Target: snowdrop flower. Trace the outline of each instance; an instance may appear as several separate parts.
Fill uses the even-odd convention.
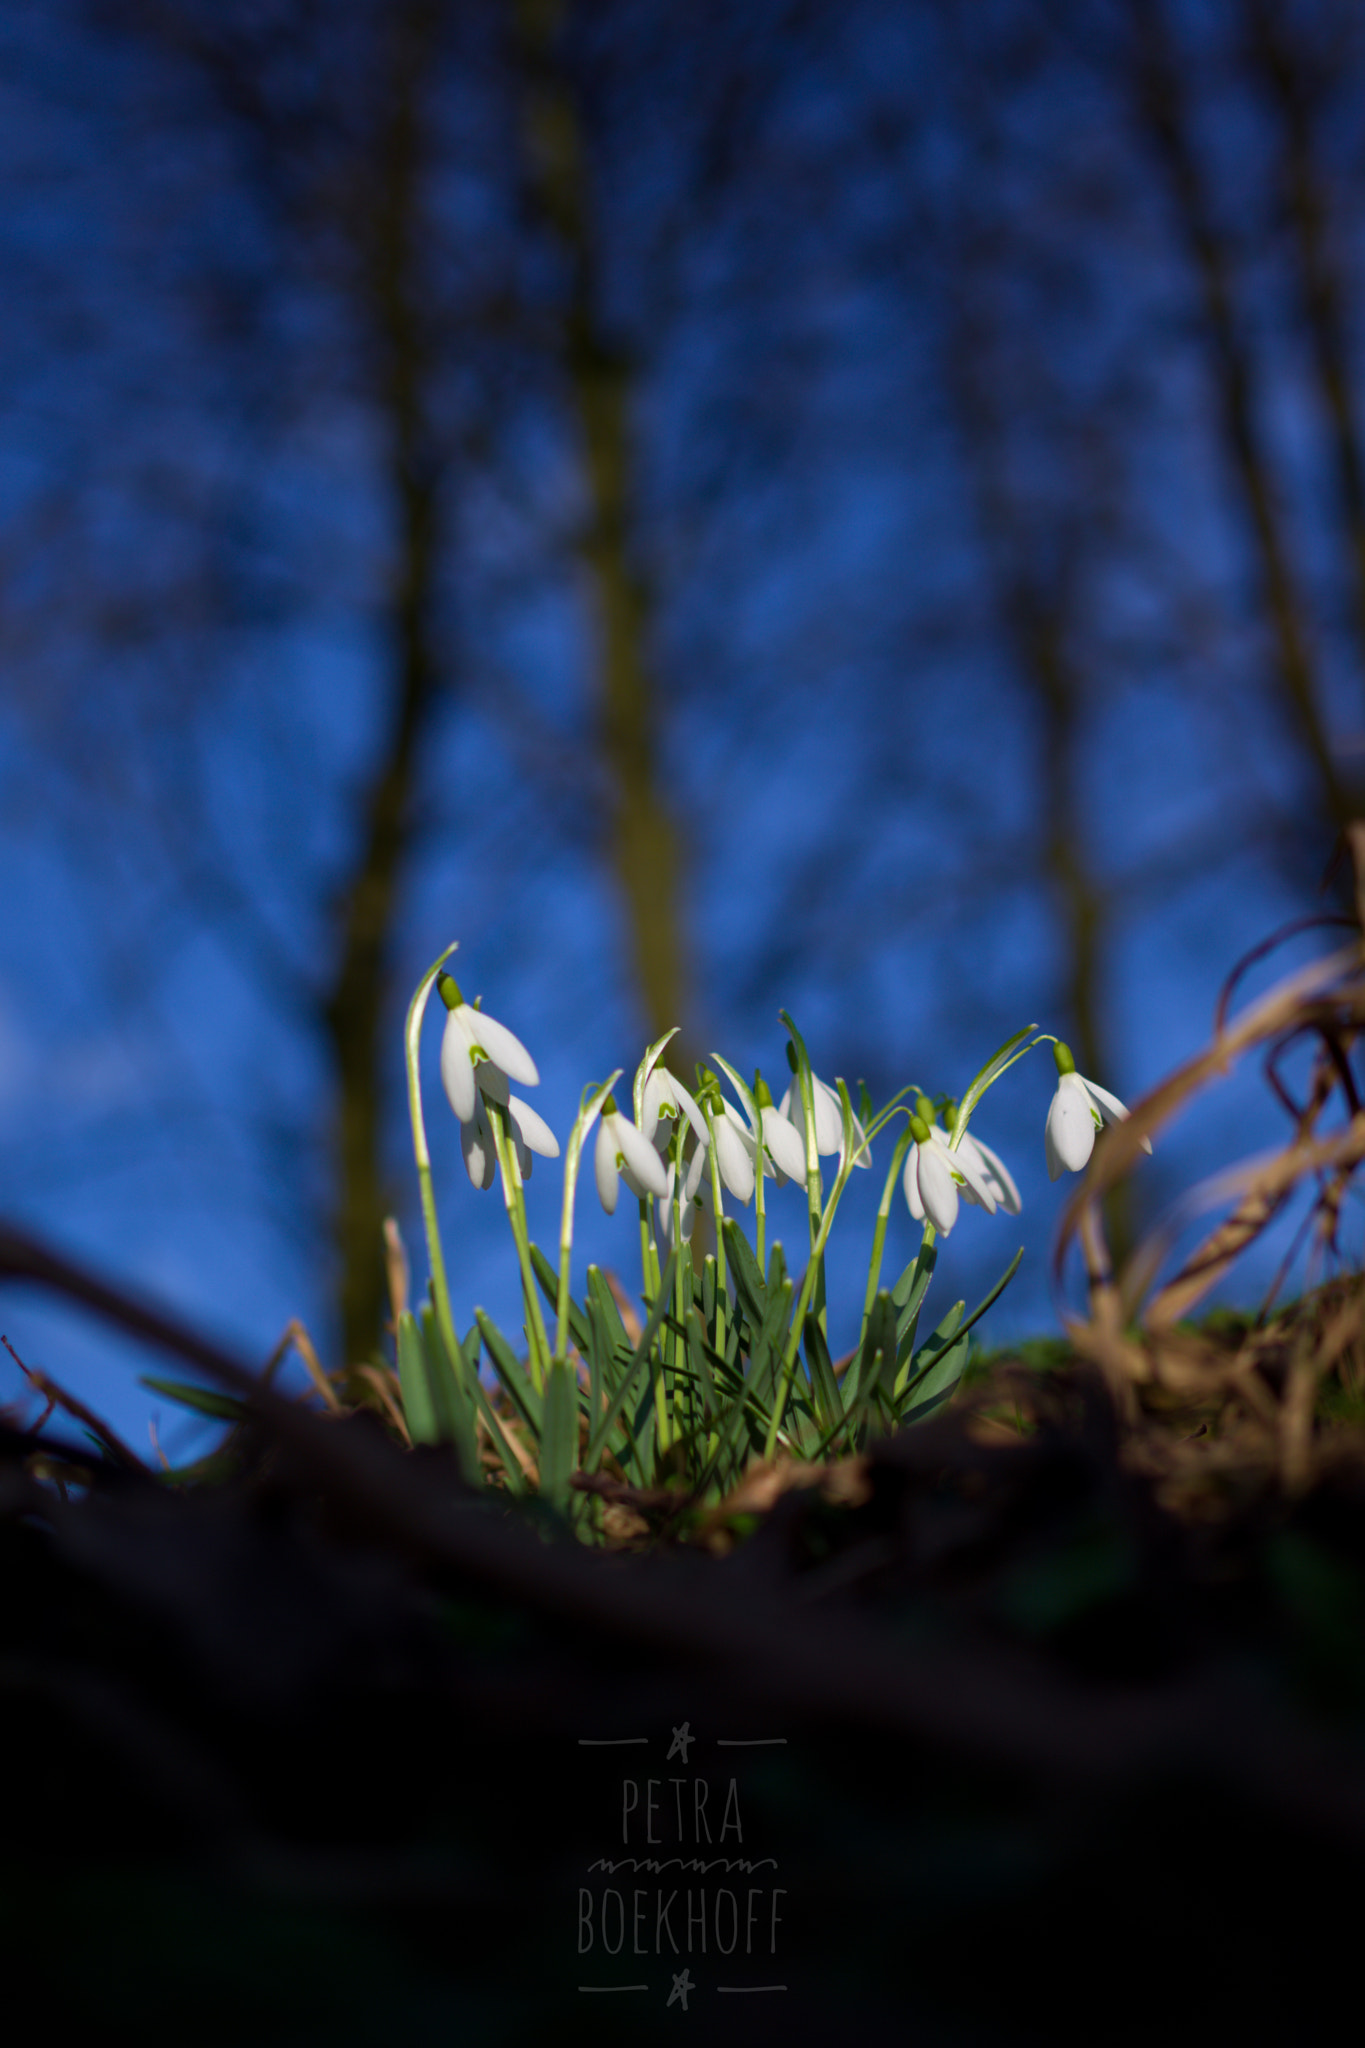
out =
[[[1097,1131],[1106,1123],[1118,1123],[1131,1113],[1117,1098],[1077,1073],[1073,1055],[1066,1044],[1056,1040],[1053,1048],[1059,1077],[1045,1126],[1045,1154],[1050,1177],[1054,1182],[1064,1170],[1080,1172],[1090,1160]],[[1153,1150],[1149,1138],[1141,1139],[1142,1148],[1149,1153]]]
[[[613,1096],[608,1096],[604,1104],[594,1155],[595,1175],[599,1196],[606,1213],[614,1214],[619,1192],[619,1178],[624,1178],[631,1192],[642,1198],[648,1195],[662,1196],[668,1191],[668,1178],[658,1152],[637,1126],[618,1109]]]
[[[727,1102],[724,1106],[726,1118],[735,1130],[756,1170],[761,1151],[763,1172],[782,1186],[790,1179],[804,1184],[806,1177],[805,1149],[802,1137],[788,1117],[773,1106],[771,1094],[761,1075],[756,1074],[753,1095],[760,1119],[761,1149],[758,1134]]]
[[[722,1101],[719,1112],[713,1118],[715,1158],[722,1185],[742,1204],[747,1204],[753,1194],[756,1176],[756,1150],[751,1132],[739,1114],[729,1103]]]
[[[526,1085],[539,1085],[539,1072],[527,1050],[508,1028],[464,1001],[455,979],[443,973],[436,984],[449,1012],[442,1041],[440,1061],[442,1081],[453,1111],[464,1126],[476,1119],[480,1091],[491,1100],[508,1104],[508,1078]]]
[[[685,1115],[702,1145],[709,1141],[704,1114],[694,1098],[666,1068],[656,1064],[647,1076],[643,1091],[640,1128],[646,1138],[652,1140],[661,1151],[666,1153],[672,1132],[680,1115]]]
[[[1019,1215],[1022,1205],[1018,1190],[1009,1171],[997,1154],[969,1131],[961,1135],[956,1153],[952,1151],[947,1130],[932,1121],[923,1106],[925,1098],[917,1100],[917,1111],[930,1126],[931,1137],[953,1158],[958,1159],[965,1155],[978,1170],[994,1200],[995,1207],[1010,1215]],[[977,1206],[986,1206],[969,1181],[962,1191],[966,1200]],[[956,1104],[949,1102],[945,1108],[945,1123],[950,1126],[956,1112]]]
[[[817,1154],[823,1155],[840,1152],[842,1144],[842,1113],[838,1092],[812,1073],[812,1096]],[[804,1104],[799,1086],[794,1078],[778,1106],[777,1114],[789,1121],[799,1137],[804,1159],[806,1134]],[[854,1165],[871,1168],[871,1154],[856,1114],[853,1118]],[[784,1167],[777,1179],[780,1186],[787,1171]]]
[[[973,1159],[964,1156],[961,1146],[955,1154],[918,1113],[910,1119],[915,1141],[908,1152],[903,1179],[904,1192],[912,1218],[929,1221],[940,1235],[946,1237],[958,1219],[960,1185],[968,1191],[972,1199],[993,1214],[998,1202],[980,1168]]]

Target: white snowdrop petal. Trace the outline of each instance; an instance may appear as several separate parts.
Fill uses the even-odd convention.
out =
[[[717,1160],[723,1184],[742,1204],[748,1202],[753,1193],[755,1182],[754,1163],[734,1127],[727,1117],[721,1117],[715,1124],[715,1143]]]
[[[813,1100],[817,1148],[821,1155],[840,1152],[842,1144],[843,1129],[841,1105],[837,1093],[817,1077],[812,1076]]]
[[[931,1143],[916,1145],[914,1149],[918,1156],[918,1174],[919,1192],[926,1216],[940,1234],[946,1238],[956,1223],[959,1210],[959,1196],[952,1169],[942,1151]]]
[[[761,1112],[764,1143],[778,1172],[779,1185],[785,1179],[795,1180],[804,1185],[806,1178],[806,1163],[804,1146],[792,1123],[779,1111],[768,1105]]]
[[[441,1044],[440,1065],[442,1082],[453,1111],[463,1126],[474,1117],[477,1103],[477,1092],[470,1055],[470,1041],[464,1029],[459,1008],[448,1013]]]
[[[1083,1079],[1081,1084],[1106,1122],[1113,1123],[1122,1122],[1130,1116],[1131,1112],[1120,1100],[1088,1079]],[[1152,1150],[1151,1139],[1145,1136],[1139,1141],[1142,1148],[1150,1154]]]
[[[922,1222],[925,1218],[924,1206],[920,1196],[918,1177],[918,1145],[912,1145],[907,1156],[903,1176],[903,1187],[909,1210],[914,1220]]]
[[[613,1124],[616,1149],[640,1185],[641,1191],[657,1196],[665,1193],[667,1185],[666,1171],[655,1148],[637,1127],[619,1111],[616,1116],[607,1120]]]
[[[942,1154],[951,1170],[960,1173],[966,1184],[965,1192],[990,1214],[994,1214],[997,1204],[987,1173],[983,1171],[980,1161],[967,1151],[968,1140],[966,1135],[955,1153],[944,1143]]]
[[[597,1189],[604,1209],[608,1215],[614,1214],[619,1192],[619,1178],[615,1163],[617,1148],[613,1127],[617,1120],[616,1116],[604,1116],[599,1127],[594,1153],[594,1166]]]
[[[540,1077],[533,1059],[519,1039],[506,1027],[493,1018],[469,1005],[462,1005],[451,1015],[460,1015],[470,1035],[470,1043],[482,1046],[488,1058],[497,1064],[508,1076],[524,1085],[538,1085]]]
[[[1045,1134],[1045,1141],[1050,1177],[1054,1180],[1064,1171],[1080,1172],[1087,1165],[1093,1149],[1096,1126],[1088,1098],[1082,1086],[1067,1086],[1076,1076],[1061,1076],[1049,1110]]]
[[[558,1158],[561,1149],[551,1129],[537,1111],[519,1097],[511,1096],[508,1104],[509,1112],[525,1147],[545,1158]]]
[[[971,1145],[983,1166],[996,1198],[998,1207],[1007,1214],[1016,1215],[1021,1212],[1021,1200],[1016,1184],[1001,1158],[989,1147],[970,1133],[965,1134],[962,1143],[963,1147]]]

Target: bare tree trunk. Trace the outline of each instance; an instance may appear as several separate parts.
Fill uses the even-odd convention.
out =
[[[1229,252],[1216,227],[1195,156],[1178,66],[1170,46],[1158,0],[1131,0],[1138,35],[1140,112],[1143,124],[1164,167],[1202,297],[1204,320],[1217,378],[1225,443],[1251,528],[1260,568],[1263,599],[1275,651],[1274,674],[1277,690],[1313,771],[1322,813],[1336,836],[1359,809],[1355,796],[1338,774],[1320,709],[1320,693],[1306,620],[1284,535],[1271,472],[1256,420],[1251,351],[1235,306]]]
[[[1292,236],[1298,290],[1331,441],[1338,484],[1338,514],[1362,680],[1365,685],[1365,459],[1351,375],[1343,286],[1331,258],[1326,187],[1318,154],[1311,86],[1293,40],[1264,0],[1245,0],[1252,58],[1280,115],[1284,142],[1279,174]]]
[[[580,438],[587,509],[581,552],[591,581],[597,623],[600,739],[612,797],[610,860],[626,916],[630,963],[651,1037],[684,1020],[688,992],[683,965],[680,845],[660,776],[657,728],[657,689],[651,669],[648,602],[632,547],[636,508],[636,460],[631,421],[631,367],[626,353],[609,331],[602,305],[599,250],[578,90],[560,54],[566,11],[560,0],[516,0],[516,24],[525,88],[529,179],[532,196],[564,259],[568,283],[560,331],[560,363]]]
[[[394,17],[390,112],[373,175],[373,207],[361,224],[358,315],[368,331],[379,380],[375,395],[385,426],[388,485],[393,515],[393,565],[387,609],[385,700],[390,709],[388,726],[360,807],[363,822],[354,864],[338,895],[339,953],[323,1009],[336,1075],[335,1148],[339,1188],[333,1220],[344,1358],[350,1367],[365,1360],[380,1339],[385,1311],[382,1223],[390,1203],[381,1162],[387,1075],[393,1063],[380,1040],[389,992],[392,938],[410,826],[415,769],[440,688],[433,633],[443,460],[428,414],[428,361],[420,316],[421,100],[432,29],[429,10],[419,4]]]

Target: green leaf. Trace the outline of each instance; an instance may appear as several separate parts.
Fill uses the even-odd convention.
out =
[[[807,1365],[815,1401],[826,1431],[843,1421],[845,1412],[838,1379],[834,1372],[826,1338],[815,1317],[808,1314],[805,1319],[803,1333]]]
[[[945,1315],[935,1330],[914,1355],[901,1363],[896,1381],[893,1400],[898,1415],[908,1394],[958,1335],[966,1303],[959,1300]]]
[[[536,1244],[530,1243],[529,1251],[535,1276],[547,1301],[558,1312],[558,1270]],[[588,1319],[584,1310],[570,1296],[568,1316],[570,1334],[573,1342],[586,1358],[588,1348]]]
[[[613,1294],[605,1276],[597,1265],[589,1265],[587,1277],[589,1303],[596,1302],[606,1325],[610,1343],[613,1349],[623,1347],[629,1352],[632,1348]]]
[[[578,1438],[578,1401],[575,1374],[567,1360],[551,1361],[546,1383],[539,1465],[541,1495],[560,1508],[567,1505],[570,1476],[577,1462]]]
[[[471,1480],[478,1480],[477,1439],[473,1412],[467,1391],[464,1352],[460,1350],[458,1363],[450,1358],[431,1303],[422,1304],[419,1320],[431,1407],[437,1430],[437,1440],[454,1444],[457,1448],[463,1470]],[[476,1330],[475,1361],[478,1355]]]
[[[897,1309],[897,1349],[898,1365],[903,1365],[913,1350],[919,1314],[936,1264],[937,1246],[935,1242],[924,1242],[916,1258],[903,1272],[892,1291],[892,1299]]]
[[[521,1364],[498,1328],[482,1310],[476,1307],[475,1312],[476,1321],[491,1360],[509,1396],[537,1445],[541,1435],[543,1402]]]
[[[251,1414],[248,1405],[240,1399],[191,1383],[144,1374],[139,1381],[141,1385],[190,1410],[221,1420],[241,1422]]]
[[[955,1128],[965,1128],[976,1105],[986,1091],[1028,1047],[1015,1051],[1037,1026],[1030,1024],[1010,1036],[997,1050],[974,1077],[959,1105]]]
[[[903,1425],[910,1426],[923,1421],[947,1403],[956,1387],[965,1368],[970,1348],[970,1340],[965,1330],[934,1357],[913,1384],[912,1399],[899,1418]]]
[[[666,1314],[671,1297],[675,1255],[671,1252],[662,1273],[659,1289],[628,1366],[615,1389],[606,1412],[599,1416],[595,1413],[585,1462],[585,1470],[595,1470],[612,1428],[624,1409],[632,1388],[648,1361],[655,1336]],[[652,1407],[653,1390],[651,1381],[646,1387],[646,1396]],[[639,1430],[631,1432],[633,1441],[639,1441]]]
[[[1022,1259],[1024,1247],[1020,1247],[1017,1253],[995,1285],[961,1325],[961,1332],[965,1334],[993,1306],[1013,1277]]]
[[[768,1291],[754,1253],[739,1226],[732,1218],[726,1218],[721,1225],[729,1268],[741,1306],[753,1330],[758,1331],[763,1324],[768,1304]]]
[[[404,1311],[397,1323],[397,1361],[404,1417],[413,1444],[435,1444],[441,1439],[429,1382],[426,1353],[418,1323],[411,1311]]]

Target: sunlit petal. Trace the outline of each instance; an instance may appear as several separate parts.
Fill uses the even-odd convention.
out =
[[[599,1197],[607,1214],[613,1214],[617,1205],[619,1190],[619,1177],[616,1165],[617,1145],[613,1126],[617,1120],[615,1116],[604,1116],[599,1127],[594,1152],[594,1171]]]
[[[537,1111],[519,1097],[511,1096],[508,1104],[509,1112],[523,1143],[529,1150],[547,1158],[558,1158],[561,1149],[551,1129]]]
[[[482,1047],[485,1055],[513,1079],[525,1085],[538,1085],[540,1076],[533,1059],[519,1039],[505,1026],[485,1013],[466,1004],[458,1006],[451,1016],[459,1016],[470,1035],[470,1043]]]
[[[448,1012],[441,1045],[440,1066],[442,1082],[452,1109],[462,1125],[468,1124],[476,1113],[477,1093],[471,1056],[471,1041],[463,1023],[461,1008]]]
[[[1049,1110],[1045,1132],[1045,1152],[1050,1178],[1055,1181],[1063,1171],[1080,1172],[1087,1165],[1092,1153],[1096,1131],[1095,1117],[1084,1086],[1073,1073],[1060,1076]]]

